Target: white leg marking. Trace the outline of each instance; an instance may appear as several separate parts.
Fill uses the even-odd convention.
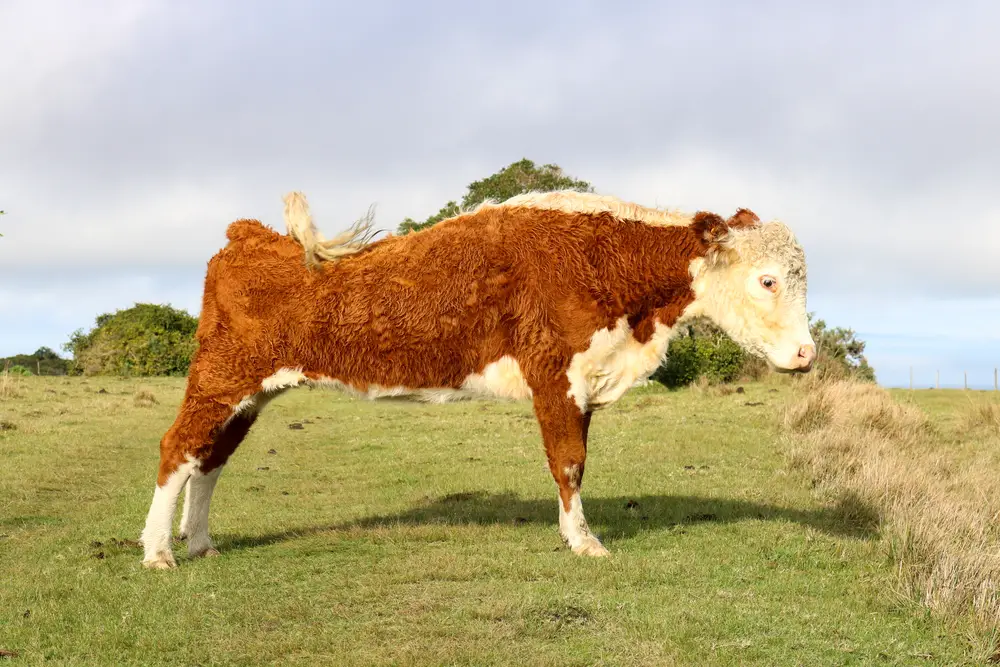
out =
[[[185,509],[190,508],[187,534],[189,538],[188,547],[188,557],[212,556],[219,555],[213,545],[209,534],[208,525],[210,502],[217,481],[222,471],[221,465],[205,475],[198,470],[193,472],[188,483],[188,489],[185,501]]]
[[[184,493],[184,501],[181,520],[178,535],[180,539],[186,539],[190,534],[188,528],[190,519],[191,499],[191,478],[189,478],[185,486]]]
[[[564,467],[563,471],[567,478],[570,488],[576,491],[579,486],[579,465],[572,465]]]
[[[560,498],[559,502],[560,516],[559,514],[560,534],[574,552],[579,555],[585,555],[599,557],[610,555],[608,551],[590,531],[585,518],[579,493],[575,492],[572,496],[569,511],[566,511]]]
[[[145,553],[143,563],[147,568],[164,569],[176,566],[171,547],[171,539],[172,525],[178,497],[196,465],[190,462],[183,464],[169,477],[164,485],[156,487],[141,539]]]

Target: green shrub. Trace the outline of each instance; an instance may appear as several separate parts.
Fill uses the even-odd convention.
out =
[[[707,357],[704,344],[700,344],[700,339],[689,336],[685,336],[676,339],[670,343],[666,360],[662,366],[653,374],[653,379],[671,388],[677,388],[689,385],[701,376],[707,363]]]
[[[5,372],[9,375],[26,376],[30,376],[35,375],[29,369],[21,365],[14,365],[6,368]]]
[[[88,334],[78,329],[64,347],[73,354],[72,370],[73,374],[135,376],[186,375],[196,346],[195,334],[198,320],[186,312],[165,305],[137,304],[132,308],[98,316],[95,327]]]
[[[675,339],[670,343],[665,363],[653,374],[653,379],[671,388],[677,388],[687,386],[703,377],[714,383],[729,383],[740,378],[747,354],[734,342],[724,335],[698,335],[692,327],[687,334]]]
[[[709,357],[708,366],[705,372],[711,381],[719,383],[727,383],[735,381],[740,378],[746,359],[748,355],[733,341],[727,337],[721,337],[709,341]]]

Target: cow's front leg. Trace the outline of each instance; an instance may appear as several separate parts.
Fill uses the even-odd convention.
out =
[[[534,403],[535,411],[540,425],[549,465],[559,491],[559,516],[560,534],[576,555],[606,556],[610,553],[590,531],[584,515],[580,495],[585,465],[588,433],[591,414],[580,410],[576,403],[563,392],[536,392]]]

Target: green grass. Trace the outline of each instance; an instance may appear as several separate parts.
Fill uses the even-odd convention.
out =
[[[911,390],[905,389],[891,389],[890,393],[894,399],[901,402],[914,404],[927,413],[934,423],[951,428],[959,426],[965,410],[981,403],[1000,401],[1000,392],[976,390],[938,389]]]
[[[163,572],[143,570],[137,539],[152,495],[160,437],[172,421],[184,387],[180,379],[149,380],[24,378],[0,403],[0,647],[20,654],[9,664],[138,665],[290,664],[295,665],[796,665],[969,664],[970,645],[961,634],[895,594],[896,574],[873,529],[820,502],[800,476],[787,473],[776,416],[790,389],[754,385],[730,396],[642,389],[594,418],[583,497],[587,519],[612,553],[611,559],[584,559],[563,548],[558,536],[556,496],[529,403],[472,403],[438,406],[358,402],[329,392],[297,390],[272,403],[221,477],[212,508],[212,532],[222,557],[189,561],[178,542],[179,569]],[[144,388],[158,401],[139,407],[133,396]]]

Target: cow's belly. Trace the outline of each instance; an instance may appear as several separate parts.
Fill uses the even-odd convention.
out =
[[[368,385],[367,390],[353,392],[370,399],[403,398],[433,403],[440,403],[477,397],[500,398],[517,400],[531,398],[532,393],[525,380],[518,364],[512,357],[506,356],[487,365],[481,372],[467,376],[458,388],[409,388],[404,386],[388,387],[375,384]]]
[[[531,397],[532,393],[525,380],[518,364],[512,357],[505,356],[489,364],[480,372],[467,376],[459,387],[425,387],[385,386],[373,383],[360,386],[332,377],[304,372],[302,368],[283,368],[262,382],[261,387],[264,394],[272,394],[303,384],[338,389],[359,397],[373,400],[382,399],[404,399],[434,403],[440,403],[477,397],[516,399],[526,399]]]
[[[641,343],[635,339],[625,317],[621,318],[614,329],[604,329],[594,333],[588,349],[574,355],[567,374],[570,385],[568,393],[582,411],[599,409],[616,401],[638,381],[648,378],[662,362],[673,334],[673,329],[660,323],[656,324],[654,334],[646,343]]]
[[[656,324],[654,334],[645,344],[635,339],[626,319],[621,318],[614,329],[606,329],[595,332],[587,349],[574,355],[567,373],[570,387],[567,394],[583,412],[602,408],[616,401],[638,381],[648,378],[662,362],[674,330],[660,323]],[[516,360],[506,356],[489,364],[478,373],[468,375],[458,387],[415,387],[349,383],[335,377],[305,372],[301,368],[283,368],[261,382],[262,395],[247,396],[248,406],[288,388],[303,384],[336,388],[366,399],[403,399],[440,403],[474,397],[527,399],[533,396]]]

